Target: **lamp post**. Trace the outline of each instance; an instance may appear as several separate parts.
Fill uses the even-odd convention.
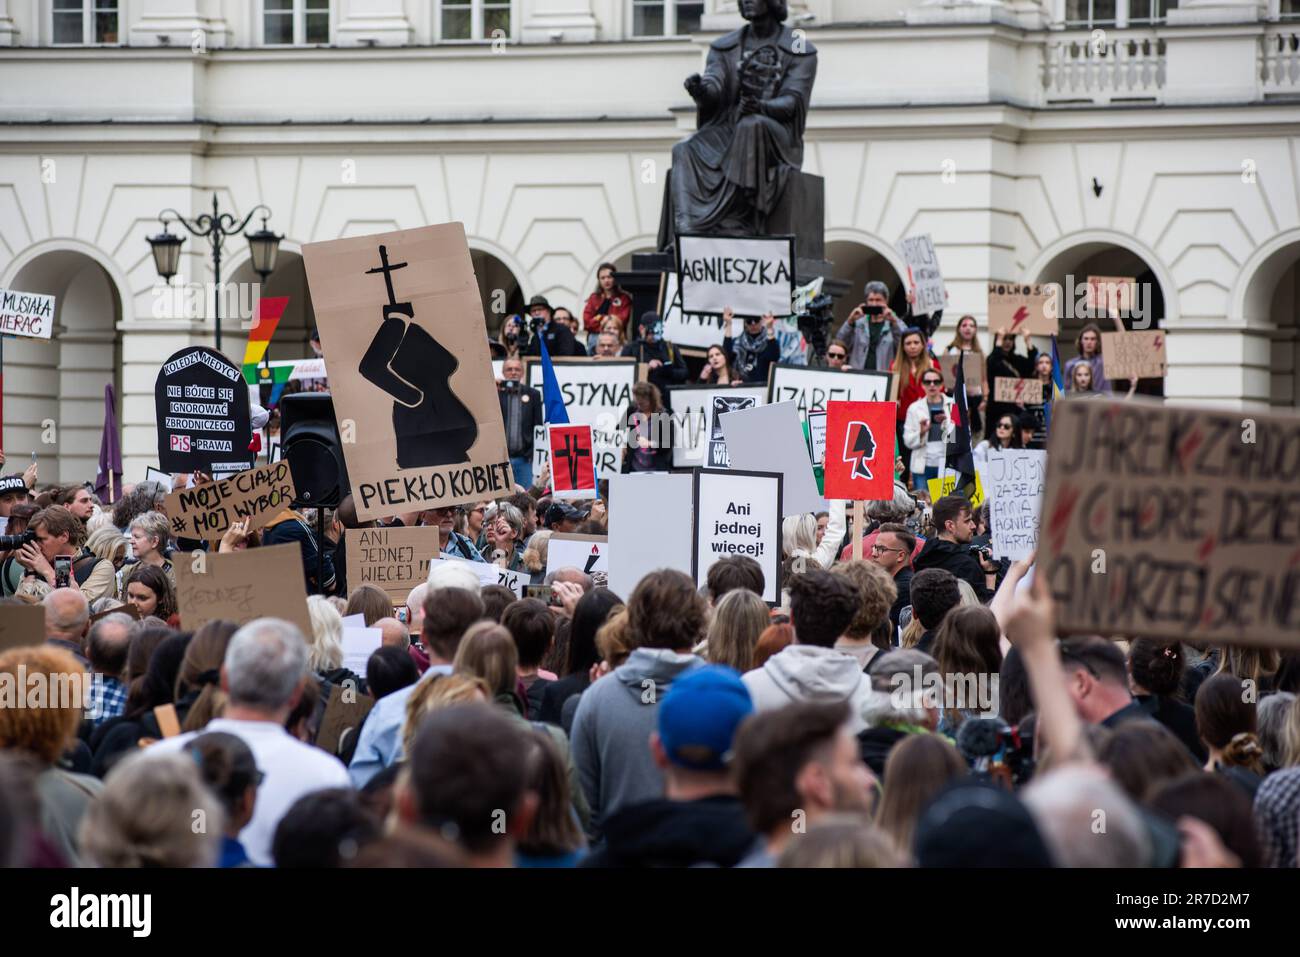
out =
[[[262,227],[255,232],[245,235],[249,242],[253,270],[265,281],[274,268],[282,235],[278,235],[267,228],[267,220],[273,213],[264,205],[258,204],[238,224],[232,214],[219,212],[217,195],[213,193],[211,214],[201,214],[191,221],[170,208],[163,210],[159,217],[163,227],[162,233],[148,238],[158,274],[167,283],[178,272],[181,248],[186,237],[170,233],[168,229],[170,221],[178,222],[195,236],[207,239],[211,248],[215,282],[214,307],[216,350],[221,351],[221,260],[223,244],[227,236],[242,232],[256,213],[261,210]]]

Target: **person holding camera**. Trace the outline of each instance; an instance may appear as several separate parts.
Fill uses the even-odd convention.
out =
[[[531,334],[527,346],[523,351],[523,355],[540,356],[540,342],[544,340],[549,354],[553,357],[576,356],[586,356],[586,350],[577,342],[572,331],[564,324],[553,321],[554,311],[545,296],[538,295],[531,298],[528,305],[530,319],[529,324]]]
[[[847,364],[848,368],[870,371],[888,371],[898,351],[906,324],[888,306],[888,287],[881,281],[870,281],[864,287],[865,301],[854,308],[835,336],[835,341],[848,349],[849,357]]]
[[[989,549],[973,550],[972,541],[975,536],[976,524],[969,501],[962,495],[946,495],[933,503],[931,515],[935,533],[928,539],[913,563],[916,573],[931,568],[940,568],[969,583],[981,603],[987,604],[993,596],[1000,565],[992,559]]]
[[[533,477],[532,469],[535,429],[544,423],[544,405],[539,391],[523,383],[524,365],[522,359],[515,357],[504,360],[502,367],[502,379],[497,385],[508,450],[515,483],[527,489],[531,486]]]
[[[725,307],[723,315],[725,332],[722,348],[725,359],[742,376],[745,383],[767,383],[769,367],[780,359],[780,346],[776,338],[775,317],[770,313],[760,317],[748,316],[743,319],[743,330],[740,336],[734,335],[735,317],[731,307]]]
[[[25,534],[28,540],[19,549],[16,559],[27,571],[17,591],[18,596],[29,595],[40,600],[53,589],[67,587],[80,590],[88,602],[116,594],[116,570],[112,561],[98,558],[82,547],[86,535],[84,523],[64,506],[51,505],[32,516]]]

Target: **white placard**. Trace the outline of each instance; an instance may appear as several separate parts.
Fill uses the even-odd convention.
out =
[[[815,410],[807,412],[807,419],[812,457],[813,466],[824,465],[826,442],[826,410]]]
[[[755,559],[763,569],[764,581],[763,599],[771,605],[778,604],[780,595],[782,478],[779,474],[729,471],[697,470],[694,474],[694,540],[693,578],[699,586],[706,583],[708,570],[719,559],[735,555],[742,555]]]
[[[592,426],[597,472],[605,476],[621,471],[625,435],[619,427],[628,408],[633,404],[632,389],[636,382],[637,366],[635,359],[561,359],[552,360],[555,373],[571,424],[583,424]],[[536,475],[548,462],[547,432],[544,425],[535,429],[533,468]],[[528,362],[527,383],[542,395],[543,391],[541,362],[534,359]]]
[[[728,468],[725,441],[718,418],[721,412],[759,406],[766,403],[766,386],[760,384],[739,386],[679,386],[670,389],[674,435],[673,467],[705,467]]]
[[[945,293],[943,280],[932,240],[928,233],[902,239],[900,245],[916,296],[913,311],[917,314],[931,314],[945,307]]]
[[[366,673],[366,666],[370,656],[382,645],[382,631],[378,627],[347,627],[343,629],[341,641],[343,652],[342,667],[347,668],[364,679]]]
[[[675,569],[689,574],[692,566],[692,513],[693,479],[691,473],[631,473],[611,476],[609,498],[609,568],[608,587],[626,601],[641,578],[655,570],[665,568]],[[673,516],[672,521],[665,521],[663,516]]]
[[[721,345],[725,334],[724,322],[720,315],[686,314],[682,311],[676,273],[664,273],[664,289],[663,302],[660,310],[663,322],[663,339],[680,347],[705,349],[713,345]]]
[[[768,313],[781,317],[789,315],[794,287],[794,240],[792,236],[750,238],[677,235],[677,270],[681,287],[682,310],[687,313],[721,315],[728,306],[737,317],[753,316],[758,317]]]
[[[721,417],[732,470],[783,474],[782,516],[825,510],[826,502],[818,490],[807,444],[795,405],[788,402],[727,413]]]
[[[495,585],[505,586],[515,593],[517,597],[523,597],[524,589],[530,580],[530,574],[525,571],[511,571],[493,563],[481,562],[447,556],[431,559],[430,566],[431,571],[437,562],[460,564],[466,566],[479,577],[480,588]]]
[[[51,339],[55,313],[55,296],[0,288],[0,334],[31,338]]]
[[[890,374],[883,372],[818,368],[780,363],[772,365],[769,372],[768,402],[772,404],[790,402],[796,405],[801,422],[805,420],[809,410],[825,410],[829,401],[885,401],[889,400]]]
[[[1042,496],[1045,482],[1046,452],[1039,450],[990,450],[987,457],[985,492],[989,502],[989,520],[994,556],[1015,561],[1025,558],[1037,547]]]
[[[589,575],[599,575],[607,577],[609,568],[609,544],[606,536],[567,534],[553,534],[548,543],[547,575],[562,568],[576,568]]]
[[[168,492],[173,491],[173,480],[172,475],[150,466],[146,468],[146,481],[151,481],[156,482]]]
[[[503,370],[504,359],[495,359],[491,361],[493,373],[493,377],[495,381],[500,382],[504,379]]]

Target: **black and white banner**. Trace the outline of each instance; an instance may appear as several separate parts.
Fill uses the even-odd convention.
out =
[[[54,296],[0,288],[0,334],[31,338],[51,339],[53,332],[56,301]]]
[[[773,606],[780,602],[782,475],[774,473],[725,471],[701,469],[694,472],[694,552],[692,566],[694,580],[700,585],[705,585],[709,568],[719,559],[736,555],[744,555],[758,562],[764,573],[764,600]]]
[[[198,470],[218,476],[247,470],[254,466],[254,456],[249,450],[251,435],[249,394],[241,370],[220,353],[206,347],[189,347],[174,354],[161,366],[155,385],[159,463],[161,471],[176,474]]]
[[[632,389],[636,381],[637,364],[635,359],[609,359],[555,358],[553,365],[570,424],[592,426],[597,473],[607,475],[620,471],[625,440],[621,426],[625,414],[633,402]],[[533,467],[535,473],[548,463],[547,431],[543,425],[535,430]],[[533,359],[528,362],[527,383],[543,393],[541,361]]]
[[[670,272],[664,274],[663,294],[660,309],[663,325],[663,339],[680,347],[706,349],[713,345],[721,345],[726,332],[724,321],[720,315],[710,315],[695,313],[687,314],[682,311],[677,274]]]
[[[674,429],[673,467],[690,467],[729,468],[725,439],[719,419],[723,413],[765,405],[767,388],[761,384],[740,386],[702,385],[673,387],[671,391]]]
[[[801,421],[806,421],[808,411],[825,410],[830,401],[887,401],[889,397],[891,374],[883,372],[852,370],[840,370],[783,364],[773,364],[769,369],[768,403],[794,402],[799,411]]]
[[[778,317],[789,316],[794,288],[794,236],[750,238],[678,235],[676,248],[682,310],[688,314],[719,315],[729,306],[737,317],[758,316],[770,313]]]

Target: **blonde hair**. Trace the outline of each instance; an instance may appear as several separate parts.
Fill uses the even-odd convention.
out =
[[[111,522],[108,526],[99,528],[91,531],[84,546],[97,558],[103,560],[116,561],[116,553],[121,549],[123,559],[129,541]]]
[[[319,595],[310,595],[306,601],[313,632],[308,636],[308,665],[314,672],[323,673],[337,669],[341,666],[343,655],[341,640],[342,632],[342,616],[329,599]]]
[[[522,556],[523,565],[531,572],[536,573],[545,571],[548,558],[549,541],[553,532],[548,529],[539,529],[530,538]]]
[[[905,648],[914,648],[924,634],[925,630],[918,617],[914,615],[907,625],[902,631],[900,637],[900,647]]]
[[[610,613],[605,622],[597,631],[595,638],[597,650],[601,657],[612,668],[621,665],[633,651],[628,625],[628,613],[625,606],[616,606]]]
[[[787,516],[782,523],[782,541],[783,555],[788,558],[802,555],[806,557],[812,555],[816,549],[816,518],[810,513]]]
[[[402,756],[410,754],[412,744],[421,721],[426,715],[439,709],[462,703],[490,702],[493,696],[488,685],[482,678],[464,674],[447,674],[433,676],[417,683],[407,700],[402,735]]]
[[[707,659],[712,663],[729,665],[742,673],[751,670],[758,638],[770,623],[770,614],[767,604],[756,594],[746,589],[734,589],[723,596],[716,608],[708,632],[707,643]]]
[[[962,578],[957,578],[957,586],[961,597],[959,606],[979,606],[981,603],[972,586],[968,581]]]
[[[456,652],[453,664],[453,673],[481,679],[486,683],[492,698],[514,693],[518,675],[518,653],[510,632],[502,626],[490,621],[480,621],[469,628],[462,639]]]
[[[789,843],[778,859],[777,866],[783,868],[890,868],[904,866],[906,859],[895,850],[889,838],[877,827],[857,815],[847,814],[833,814],[820,821]]]

